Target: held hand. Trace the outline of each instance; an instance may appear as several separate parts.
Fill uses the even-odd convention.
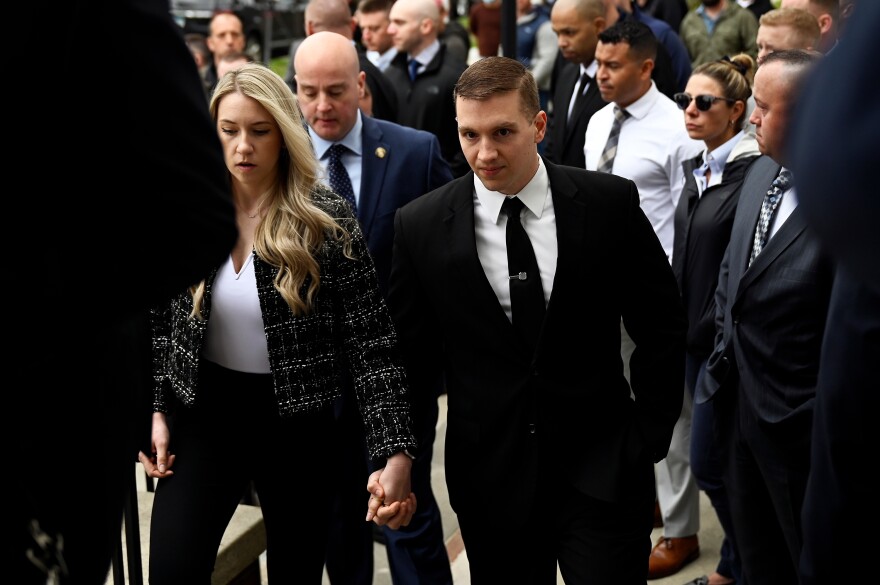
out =
[[[410,475],[412,463],[408,456],[401,452],[390,457],[385,467],[374,472],[369,478],[367,489],[371,496],[368,503],[367,521],[372,521],[379,525],[387,525],[393,529],[408,525],[416,509],[417,502],[414,495],[411,491],[411,482]]]
[[[139,460],[142,464],[147,474],[151,477],[160,479],[173,475],[172,467],[176,456],[170,453],[168,447],[170,440],[170,434],[164,413],[153,413],[152,426],[152,443],[151,445],[153,453],[149,456],[141,451],[138,455]]]
[[[396,502],[389,505],[384,505],[378,508],[373,519],[374,523],[380,526],[386,525],[390,528],[395,530],[403,526],[408,526],[417,508],[417,503],[415,494],[411,492],[405,500]]]

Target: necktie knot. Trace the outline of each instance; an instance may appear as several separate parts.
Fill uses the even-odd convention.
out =
[[[502,211],[504,211],[509,218],[519,218],[521,212],[524,207],[524,203],[517,197],[506,197],[502,205]]]
[[[793,177],[790,171],[783,169],[771,184],[770,188],[766,194],[763,200],[753,241],[752,251],[749,260],[749,266],[753,262],[767,244],[769,237],[770,227],[783,195],[785,191],[791,187]]]
[[[586,92],[587,86],[592,82],[592,78],[589,74],[584,71],[581,74],[579,81],[579,93],[583,96]]]
[[[627,118],[631,115],[626,110],[618,107],[615,104],[614,109],[615,122],[621,123]]]
[[[412,82],[417,77],[418,71],[420,64],[415,58],[409,60],[408,64],[409,76]]]
[[[340,143],[336,143],[331,146],[328,151],[331,160],[337,160],[341,161],[342,155],[348,150],[346,146]]]
[[[793,177],[791,172],[787,170],[781,170],[778,176],[773,182],[771,186],[778,189],[782,191],[788,190],[791,186]]]

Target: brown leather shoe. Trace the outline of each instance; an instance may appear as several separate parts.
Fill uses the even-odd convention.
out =
[[[675,538],[660,537],[651,552],[649,559],[648,579],[656,579],[672,575],[681,570],[684,566],[698,558],[700,554],[698,537],[694,535],[689,537]]]

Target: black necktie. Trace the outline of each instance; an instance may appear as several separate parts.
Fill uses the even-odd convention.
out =
[[[771,187],[765,195],[762,205],[754,237],[752,250],[749,262],[749,266],[761,251],[766,244],[769,238],[769,229],[773,218],[785,191],[791,186],[792,180],[792,174],[787,170],[781,170],[776,179],[772,182]]]
[[[328,159],[327,170],[331,187],[336,193],[340,195],[348,201],[356,212],[357,208],[353,190],[350,178],[341,160],[342,155],[348,148],[341,144],[333,144],[328,151]]]
[[[572,109],[572,113],[576,110],[578,106],[585,98],[586,92],[587,94],[588,84],[593,80],[586,72],[582,72],[579,82],[578,88],[578,92],[576,98],[574,107]]]
[[[501,208],[507,215],[506,239],[511,300],[512,324],[521,336],[533,349],[536,345],[545,311],[545,303],[540,274],[535,254],[529,238],[520,221],[521,212],[524,206],[523,202],[515,197],[507,197]]]

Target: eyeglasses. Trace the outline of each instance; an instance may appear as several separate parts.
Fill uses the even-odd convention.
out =
[[[716,100],[722,100],[732,104],[738,100],[723,97],[704,94],[702,95],[692,96],[687,93],[681,92],[673,95],[673,99],[680,110],[686,110],[692,100],[695,100],[697,109],[700,111],[708,111],[712,106]]]

